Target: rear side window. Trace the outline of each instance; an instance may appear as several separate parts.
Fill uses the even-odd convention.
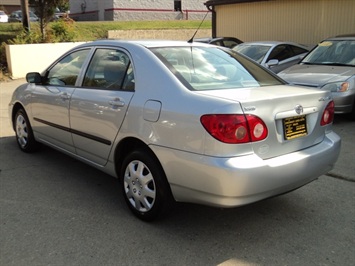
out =
[[[75,86],[76,81],[79,74],[81,70],[83,64],[90,50],[88,49],[76,51],[68,55],[63,58],[52,67],[47,74],[47,80],[46,85],[68,86]]]
[[[119,50],[103,48],[100,48],[95,51],[95,53],[93,57],[86,72],[83,84],[84,87],[89,87],[106,89],[113,90],[134,90],[134,75],[129,56],[124,52]]]
[[[287,45],[279,45],[275,47],[271,53],[267,61],[271,60],[272,59],[276,59],[280,61],[287,59],[293,56],[294,56],[294,54],[290,47]]]

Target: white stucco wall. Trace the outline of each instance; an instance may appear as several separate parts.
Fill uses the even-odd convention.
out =
[[[54,43],[32,44],[25,44],[7,45],[5,46],[7,63],[9,72],[12,78],[16,79],[25,77],[28,72],[41,72],[47,68],[52,63],[67,51],[84,42],[72,42],[70,43]],[[184,40],[186,41],[192,37],[195,32],[195,29],[184,29],[180,30],[134,30],[108,31],[108,38],[131,39],[157,39],[180,40]],[[200,29],[195,36],[196,38],[201,37],[211,36],[211,29]]]
[[[5,45],[8,68],[12,78],[21,78],[25,77],[28,72],[41,72],[46,69],[49,65],[67,51],[83,42],[73,42],[69,43],[51,43],[35,44]]]

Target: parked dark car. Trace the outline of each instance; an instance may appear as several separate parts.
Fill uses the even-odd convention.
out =
[[[205,43],[212,44],[229,48],[232,48],[241,43],[243,43],[242,41],[234,37],[219,37],[213,38],[207,37],[205,38],[197,38],[193,40],[196,42],[200,42]]]
[[[8,19],[8,22],[22,22],[22,11],[20,10],[18,10],[11,13]],[[29,11],[29,18],[31,22],[35,22],[39,20],[39,18],[31,11]]]

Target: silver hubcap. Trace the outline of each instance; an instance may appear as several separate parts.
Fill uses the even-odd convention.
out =
[[[150,210],[153,206],[155,201],[156,195],[156,188],[152,174],[148,168],[143,162],[139,161],[133,161],[129,163],[126,169],[124,177],[124,186],[126,195],[129,201],[133,207],[137,210],[141,212],[146,212]]]
[[[21,115],[19,115],[16,120],[16,133],[18,141],[21,147],[25,147],[26,146],[28,142],[28,138],[27,125],[25,118]]]

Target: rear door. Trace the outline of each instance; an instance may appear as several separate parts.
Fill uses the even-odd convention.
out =
[[[103,166],[107,161],[109,155],[114,141],[126,114],[127,109],[134,93],[134,78],[133,67],[129,56],[127,52],[119,49],[111,48],[97,47],[94,53],[83,80],[82,86],[76,89],[71,98],[70,111],[70,116],[71,130],[73,134],[73,141],[78,155],[90,161]]]

